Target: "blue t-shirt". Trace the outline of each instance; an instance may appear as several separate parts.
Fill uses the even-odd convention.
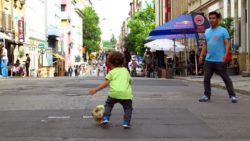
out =
[[[207,44],[207,48],[206,61],[215,62],[223,62],[224,57],[226,49],[224,40],[230,38],[227,29],[220,26],[215,29],[209,28],[208,28],[205,33],[205,36]]]

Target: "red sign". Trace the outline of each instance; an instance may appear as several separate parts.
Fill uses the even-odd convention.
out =
[[[210,25],[207,19],[204,15],[203,13],[197,13],[193,12],[191,13],[193,20],[196,33],[197,44],[199,51],[200,51],[203,46],[205,42],[205,30],[210,27]]]
[[[171,0],[165,0],[165,22],[169,22],[167,21],[171,20],[171,11],[172,13],[171,8]]]
[[[24,21],[22,20],[18,20],[18,38],[20,42],[24,42]]]

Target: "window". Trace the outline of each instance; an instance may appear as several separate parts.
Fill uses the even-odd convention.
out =
[[[63,4],[61,6],[61,11],[66,11],[66,6],[67,5]]]

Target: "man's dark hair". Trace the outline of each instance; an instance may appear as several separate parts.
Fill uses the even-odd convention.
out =
[[[216,16],[219,20],[221,18],[221,14],[215,11],[213,11],[209,13],[209,16],[213,15],[217,15]]]
[[[108,56],[108,63],[109,63],[115,66],[116,67],[123,66],[124,64],[124,55],[121,53],[117,51],[115,51],[111,52]]]
[[[26,56],[29,56],[29,54],[26,54]]]

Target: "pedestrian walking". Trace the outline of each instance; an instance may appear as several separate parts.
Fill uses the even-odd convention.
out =
[[[220,26],[219,27],[220,14],[214,11],[209,13],[209,18],[211,26],[211,28],[207,29],[205,33],[206,43],[205,43],[200,56],[199,58],[199,62],[203,64],[203,58],[206,52],[207,52],[205,59],[204,68],[205,73],[204,80],[204,89],[205,87],[204,95],[198,100],[201,102],[206,102],[210,100],[211,96],[211,78],[214,73],[215,72],[219,74],[222,78],[226,86],[229,96],[230,99],[232,103],[237,103],[237,100],[235,92],[233,86],[232,82],[227,72],[226,64],[227,62],[227,56],[229,52],[230,48],[230,43],[229,39],[230,39],[228,31],[224,28]]]
[[[105,61],[102,65],[103,69],[103,74],[105,78],[106,76],[106,64]]]
[[[31,58],[30,60],[29,54],[26,54],[26,59],[25,63],[26,71],[26,76],[29,77],[29,70],[30,64]]]
[[[6,48],[4,47],[2,48],[1,59],[1,67],[2,77],[5,78],[8,76],[8,71],[7,67],[8,63],[8,52]]]
[[[71,66],[68,68],[68,73],[69,77],[72,77],[73,69]]]
[[[153,56],[151,51],[149,50],[151,49],[147,49],[147,50],[144,54],[143,59],[145,63],[146,76],[149,77],[150,77],[151,71],[152,73],[153,63]]]
[[[131,55],[128,49],[129,48],[125,48],[124,54],[125,60],[125,65],[124,65],[128,70],[129,71],[130,71],[129,67],[129,63],[131,60]]]
[[[78,75],[78,71],[79,73],[78,69],[78,65],[76,65],[75,68],[74,72],[75,70],[75,77],[79,76]]]
[[[2,76],[2,57],[3,49],[3,45],[4,44],[0,43],[0,79]]]
[[[103,118],[103,124],[108,124],[111,114],[111,112],[113,108],[116,103],[120,103],[123,107],[124,111],[123,128],[129,128],[130,126],[131,119],[132,115],[132,109],[133,111],[132,104],[132,100],[133,98],[131,84],[131,77],[128,71],[124,66],[123,68],[124,62],[124,57],[122,53],[118,52],[115,51],[110,54],[109,55],[107,60],[111,67],[111,70],[102,84],[101,84],[97,87],[93,89],[91,89],[89,93],[93,95],[97,93],[99,91],[105,88],[109,85],[110,85],[109,95],[106,101],[105,108],[105,110]]]
[[[111,68],[109,62],[108,64],[108,60],[106,60],[106,65],[105,63],[106,67],[106,74],[108,74],[110,72]],[[107,54],[107,59],[110,53],[109,51]]]
[[[132,58],[132,61],[130,65],[131,69],[131,76],[133,77],[137,76],[136,71],[136,67],[137,69],[138,64],[136,60]]]

